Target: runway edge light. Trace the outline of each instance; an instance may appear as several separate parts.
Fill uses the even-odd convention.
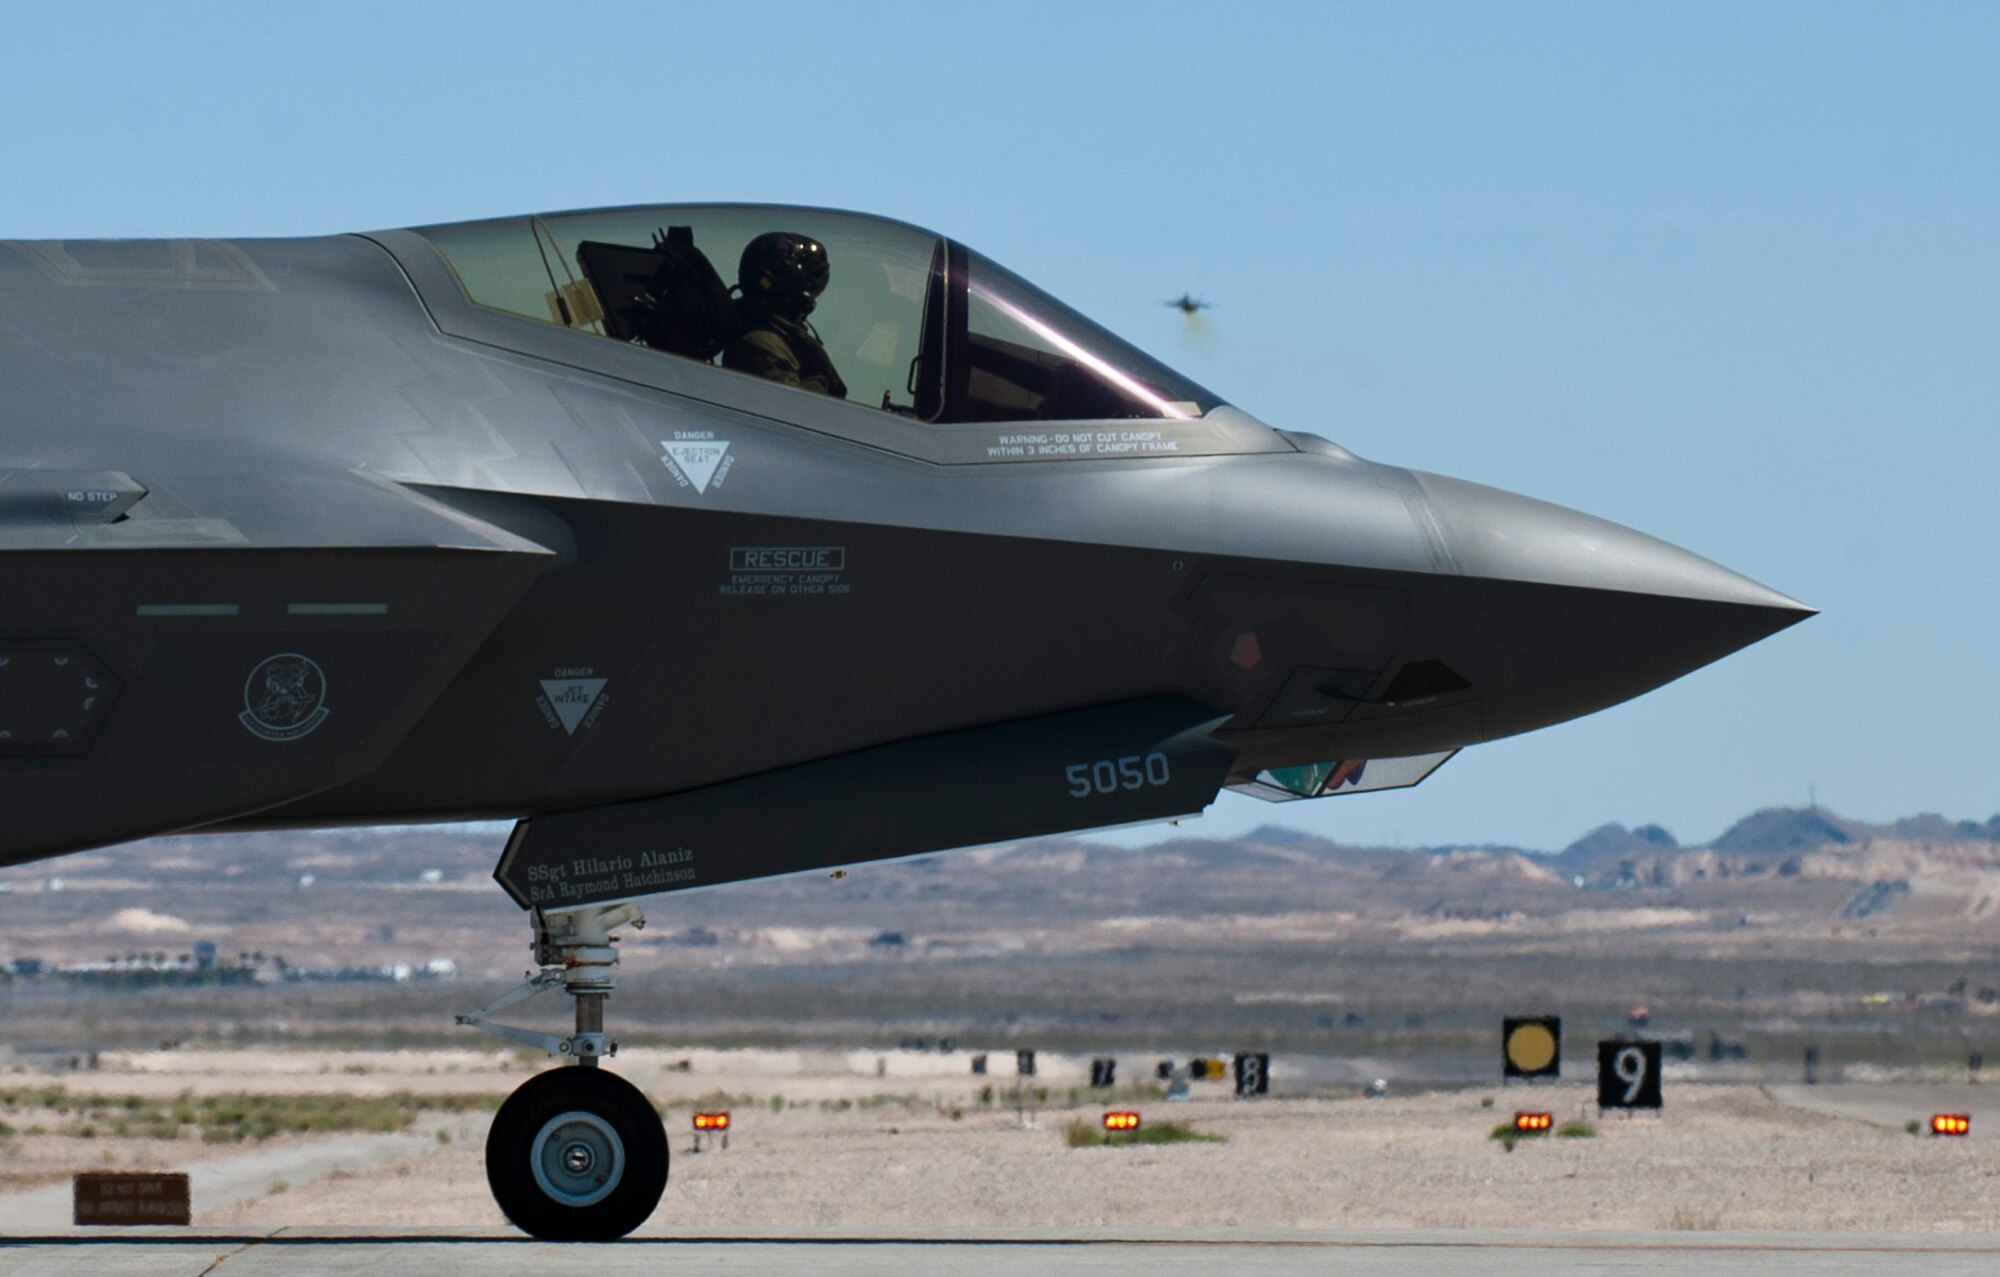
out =
[[[1552,1113],[1545,1111],[1516,1111],[1514,1118],[1514,1124],[1516,1131],[1524,1133],[1540,1133],[1552,1128]]]
[[[696,1131],[726,1131],[730,1124],[730,1115],[726,1110],[717,1112],[696,1112],[693,1116],[693,1126]]]
[[[1103,1116],[1103,1127],[1108,1132],[1128,1132],[1137,1131],[1141,1124],[1140,1114],[1134,1111],[1106,1111]]]
[[[1969,1134],[1970,1118],[1968,1114],[1939,1113],[1931,1116],[1930,1123],[1931,1134],[1940,1136],[1964,1136]]]

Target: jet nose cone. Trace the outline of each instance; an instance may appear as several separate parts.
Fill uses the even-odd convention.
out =
[[[1814,614],[1815,610],[1735,572],[1664,541],[1578,511],[1508,492],[1439,475],[1416,473],[1459,568],[1469,576],[1688,599],[1771,610],[1786,618],[1772,631]]]
[[[1664,541],[1570,509],[1443,476],[1417,475],[1454,564],[1479,593],[1483,632],[1476,642],[1494,662],[1485,683],[1485,734],[1489,739],[1563,721],[1641,694],[1816,614],[1798,601]]]

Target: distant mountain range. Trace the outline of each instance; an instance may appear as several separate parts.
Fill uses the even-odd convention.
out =
[[[1352,845],[1275,823],[1224,839],[1178,829],[1142,848],[1061,836],[824,874],[736,884],[647,902],[654,926],[626,952],[685,963],[692,948],[720,961],[782,963],[870,957],[877,933],[905,937],[903,949],[964,955],[1016,953],[1025,945],[1058,950],[1200,947],[1234,928],[1267,943],[1319,944],[1328,934],[1400,936],[1411,929],[1500,926],[1503,921],[1635,908],[1630,891],[1670,892],[1645,906],[1693,910],[1700,917],[1825,920],[1851,908],[1914,918],[1938,902],[1965,909],[1938,934],[1981,934],[2000,913],[2000,816],[1981,823],[1920,815],[1877,826],[1812,808],[1772,808],[1745,816],[1707,846],[1684,846],[1662,826],[1606,824],[1556,852],[1492,846],[1402,847]],[[471,974],[518,969],[526,927],[489,878],[505,829],[433,827],[168,837],[0,870],[0,963],[19,957],[67,963],[121,961],[135,953],[178,955],[206,938],[235,953],[281,953],[301,969],[409,966],[413,970],[444,957]],[[1928,878],[1958,884],[1932,897],[1857,897]]]
[[[1418,849],[1432,853],[1473,851],[1529,855],[1561,868],[1591,864],[1618,857],[1651,856],[1678,851],[1711,851],[1735,854],[1786,853],[1883,841],[1929,843],[2000,842],[2000,813],[1984,821],[1952,820],[1935,813],[1922,813],[1879,825],[1847,818],[1818,807],[1796,808],[1772,807],[1745,815],[1709,843],[1681,844],[1671,832],[1656,823],[1630,827],[1616,822],[1601,825],[1557,852],[1497,844],[1458,844]],[[1247,836],[1249,842],[1280,844],[1312,837],[1296,831],[1267,825]]]

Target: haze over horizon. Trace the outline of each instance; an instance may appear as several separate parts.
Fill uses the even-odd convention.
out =
[[[1090,831],[1025,838],[993,846],[1010,847],[1073,839],[1139,849],[1182,840],[1255,841],[1270,833],[1312,838],[1349,848],[1417,851],[1472,850],[1514,851],[1552,857],[1612,837],[1627,836],[1656,850],[1697,850],[1713,848],[1767,852],[1784,846],[1801,848],[1880,838],[1935,842],[1974,841],[2000,842],[2000,810],[1984,818],[1958,817],[1926,811],[1904,813],[1881,821],[1863,821],[1821,806],[1767,806],[1741,813],[1712,834],[1690,834],[1644,818],[1606,821],[1549,844],[1525,844],[1478,837],[1429,842],[1388,839],[1353,839],[1285,818],[1298,804],[1270,805],[1270,818],[1222,833],[1217,822],[1201,819],[1151,823],[1114,831]],[[489,838],[498,852],[513,827],[508,821],[473,821],[418,827],[451,831],[472,838]],[[408,826],[360,826],[347,831],[393,838]],[[953,855],[948,850],[873,863],[891,863]],[[1806,841],[1822,831],[1833,831],[1823,845]],[[266,835],[238,833],[221,836],[252,840]],[[821,871],[806,870],[795,876],[810,876]]]
[[[1925,809],[1981,821],[2000,804],[1986,739],[2000,711],[2000,594],[1991,583],[1991,475],[1999,473],[2000,173],[1991,162],[2000,9],[1975,4],[1513,5],[1016,6],[979,14],[868,3],[834,8],[781,0],[753,12],[628,4],[214,4],[190,11],[125,4],[12,10],[0,59],[0,237],[299,235],[596,205],[724,198],[855,207],[928,224],[980,248],[1274,425],[1322,434],[1368,457],[1525,492],[1659,535],[1822,609],[1822,615],[1643,698],[1573,723],[1466,751],[1416,790],[1274,808],[1227,794],[1193,830],[1220,837],[1277,821],[1348,843],[1561,845],[1606,822],[1658,823],[1693,841],[1760,807],[1814,803],[1876,823]],[[1215,304],[1192,318],[1162,303],[1186,291]]]

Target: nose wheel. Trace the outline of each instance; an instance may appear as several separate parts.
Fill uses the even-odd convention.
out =
[[[514,1091],[496,1113],[486,1143],[487,1176],[493,1196],[510,1221],[530,1235],[547,1240],[613,1240],[642,1225],[658,1205],[668,1179],[668,1145],[663,1125],[648,1099],[629,1082],[599,1067],[600,1060],[617,1052],[602,1028],[604,1004],[613,988],[614,926],[644,926],[639,910],[630,902],[532,914],[538,972],[485,1008],[457,1017],[457,1021],[568,1059],[573,1064],[536,1075]],[[573,996],[576,1032],[566,1037],[497,1023],[488,1018],[492,1013],[558,987]]]
[[[564,1067],[539,1074],[514,1091],[495,1115],[486,1143],[486,1174],[495,1200],[512,1223],[531,1235],[546,1240],[612,1240],[632,1232],[653,1213],[665,1189],[669,1166],[668,1144],[661,1121],[644,1095],[629,1082],[600,1068]]]

